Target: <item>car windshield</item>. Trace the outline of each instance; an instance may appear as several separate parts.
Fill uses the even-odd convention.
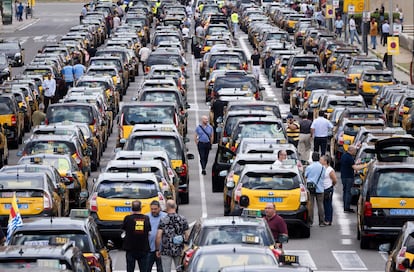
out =
[[[141,124],[154,123],[173,124],[173,119],[174,113],[172,108],[168,107],[146,107],[141,106],[137,107],[131,107],[127,109],[124,113],[124,125],[130,125]]]
[[[254,190],[290,190],[294,189],[299,188],[300,180],[296,173],[275,173],[277,174],[269,173],[247,173],[242,179],[242,184],[243,188]]]
[[[221,226],[210,226],[203,228],[202,234],[199,239],[200,239],[197,243],[197,245],[202,246],[206,245],[227,244],[243,244],[243,236],[253,236],[259,238],[258,244],[262,245],[269,246],[273,244],[273,240],[270,233],[268,231],[264,226],[252,225],[223,225]]]
[[[414,173],[413,169],[396,169],[394,166],[392,169],[388,169],[384,171],[378,172],[378,181],[375,188],[373,188],[373,195],[379,197],[384,197],[407,198],[414,198],[414,192],[412,189],[414,185]]]
[[[132,173],[140,173],[138,174],[145,173],[153,173],[157,176],[162,176],[162,173],[160,169],[156,167],[144,166],[137,166],[132,163],[131,165],[125,166],[111,166],[105,170],[107,171],[105,172],[116,173],[127,173],[125,172]]]
[[[250,77],[244,76],[240,77],[228,76],[221,76],[215,79],[217,80],[214,83],[214,91],[218,91],[219,89],[226,88],[236,88],[246,90],[244,89],[256,90],[256,81],[254,77]]]
[[[68,106],[64,105],[66,106],[58,107],[52,107],[48,109],[47,113],[47,117],[49,124],[67,121],[83,123],[87,123],[89,124],[93,122],[93,117],[89,107]]]
[[[25,152],[30,155],[38,154],[43,153],[53,153],[57,151],[55,150],[62,150],[58,152],[62,152],[65,154],[72,154],[76,152],[74,144],[68,141],[64,141],[47,140],[43,141],[32,141],[28,142],[25,148]]]
[[[83,253],[91,252],[91,248],[89,242],[88,236],[85,232],[70,230],[61,230],[57,231],[51,230],[46,231],[38,230],[36,231],[22,231],[18,232],[13,236],[11,240],[10,245],[19,245],[38,246],[57,245],[64,244],[68,242],[75,242],[75,246],[79,248]]]
[[[146,91],[148,92],[144,92],[143,96],[141,97],[141,101],[160,102],[174,102],[178,104],[179,104],[178,101],[179,103],[178,93],[174,92],[161,92],[163,91],[152,92]]]
[[[304,87],[307,90],[324,89],[343,90],[347,90],[347,82],[345,77],[337,77],[331,76],[327,77],[323,76],[312,76],[305,80]]]
[[[191,271],[208,272],[215,272],[220,271],[220,268],[228,266],[243,265],[275,265],[274,257],[261,253],[251,253],[253,252],[240,253],[236,252],[236,253],[227,254],[223,254],[215,253],[204,254],[195,259],[194,270]]]
[[[13,111],[9,104],[10,99],[0,97],[0,115],[5,115],[12,114],[13,112]]]
[[[119,198],[136,199],[146,199],[158,196],[158,189],[154,181],[134,181],[129,181],[121,182],[107,181],[101,182],[98,186],[97,191],[98,197],[109,199]]]
[[[235,139],[242,138],[274,138],[281,139],[285,138],[283,129],[280,123],[268,123],[258,121],[253,123],[240,124],[236,129],[235,133],[233,134]]]
[[[130,150],[141,151],[166,151],[170,159],[175,160],[182,160],[181,153],[177,139],[173,137],[144,136],[145,138],[138,137],[134,137],[131,141],[131,146]]]

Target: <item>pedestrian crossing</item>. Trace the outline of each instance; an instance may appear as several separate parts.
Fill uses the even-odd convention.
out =
[[[306,250],[285,250],[285,254],[290,255],[294,255],[299,256],[299,261],[301,266],[310,267],[312,270],[320,272],[334,272],[345,271],[378,272],[384,270],[371,270],[367,267],[362,258],[357,251],[351,250],[331,250],[331,256],[326,256],[326,258],[331,260],[335,260],[337,269],[330,270],[326,270],[326,265],[317,265],[312,256],[310,251]],[[380,259],[384,260],[384,265],[387,258],[387,253],[378,252]],[[127,270],[117,270],[115,266],[114,272],[124,272]],[[151,271],[157,271],[155,264]]]
[[[55,42],[56,42],[62,37],[59,35],[50,35],[52,34],[48,35],[30,36],[8,37],[5,37],[1,38],[1,40],[9,42],[13,42],[18,41],[22,44],[23,44],[31,40],[32,41],[36,43]]]

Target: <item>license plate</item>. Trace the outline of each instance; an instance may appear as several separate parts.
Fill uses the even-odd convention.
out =
[[[131,212],[131,207],[128,207],[119,206],[115,207],[115,212]]]
[[[299,264],[299,256],[293,255],[281,255],[281,262],[284,264]]]
[[[413,216],[414,214],[414,209],[390,209],[390,215],[397,215],[395,216],[402,215],[406,215]]]
[[[20,204],[19,202],[18,207],[20,209],[28,209],[28,204]],[[11,209],[11,204],[4,204],[5,209]]]
[[[283,199],[279,197],[260,197],[259,200],[261,202],[283,202]]]
[[[371,87],[373,88],[371,89],[378,90],[380,89],[380,86],[375,86],[377,85]]]

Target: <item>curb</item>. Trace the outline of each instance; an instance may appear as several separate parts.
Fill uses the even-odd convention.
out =
[[[398,64],[394,64],[394,67],[408,75],[410,75],[410,74],[409,70],[405,68]],[[368,48],[369,51],[376,56],[381,59],[383,58],[383,55],[382,55],[376,51],[370,48]]]
[[[3,33],[12,33],[18,31],[19,31],[32,24],[36,23],[41,19],[39,18],[34,18],[36,17],[25,20],[23,23],[16,24],[16,23],[10,25],[6,25],[0,24],[0,32]]]

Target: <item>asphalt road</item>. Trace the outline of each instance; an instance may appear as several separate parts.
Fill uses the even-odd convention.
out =
[[[292,238],[285,246],[285,250],[289,254],[299,255],[301,264],[309,266],[318,271],[384,271],[386,255],[375,250],[360,250],[359,242],[356,238],[356,214],[343,214],[341,185],[339,184],[335,190],[334,197],[334,217],[333,226],[322,228],[316,226],[311,229],[311,237],[307,239]],[[210,217],[223,216],[222,193],[212,193],[210,175],[202,176],[196,147],[193,140],[194,130],[202,115],[208,114],[209,109],[204,100],[204,83],[199,80],[196,74],[196,63],[191,55],[187,54],[188,67],[188,100],[190,104],[188,126],[189,132],[188,137],[190,141],[187,145],[189,152],[195,154],[195,159],[189,162],[190,176],[190,204],[180,206],[180,213],[186,216],[189,222],[193,222],[201,217]],[[37,19],[30,24],[12,33],[1,33],[0,37],[7,40],[13,40],[18,39],[22,42],[25,49],[25,63],[29,63],[37,51],[44,44],[57,41],[59,37],[65,34],[70,27],[79,23],[79,15],[82,3],[38,3],[35,10]],[[274,101],[280,105],[282,112],[286,113],[289,109],[288,105],[284,105],[281,98],[281,89],[267,83],[267,79],[262,75],[260,81],[265,87],[264,96],[265,100]],[[115,271],[125,271],[125,261],[124,252],[116,250],[111,252]],[[101,168],[111,159],[114,154],[116,132],[115,128],[101,162]],[[137,87],[143,79],[142,72],[130,86],[123,101],[129,101],[137,92]],[[248,43],[246,34],[240,33],[238,37],[238,43],[249,57],[252,49]],[[17,150],[12,150],[9,160],[10,165],[16,163],[18,159],[16,155]],[[217,146],[213,146],[210,156],[207,173],[209,173]],[[397,70],[395,74],[396,78],[403,81],[408,80],[408,76]],[[100,173],[95,171],[89,180],[89,184]],[[24,68],[13,68],[13,74],[17,74]]]

